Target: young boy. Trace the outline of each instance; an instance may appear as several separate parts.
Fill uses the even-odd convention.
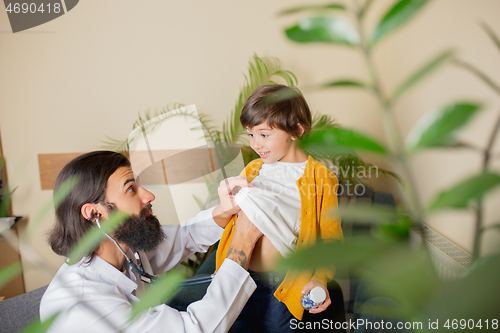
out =
[[[293,317],[302,320],[303,310],[300,304],[300,297],[316,286],[323,288],[327,293],[327,300],[318,308],[309,312],[318,313],[326,309],[331,302],[325,284],[332,279],[334,274],[331,270],[318,270],[314,272],[276,271],[276,264],[278,260],[315,243],[318,237],[326,241],[343,239],[339,219],[331,216],[329,210],[337,207],[337,178],[324,164],[316,161],[296,146],[294,141],[299,137],[311,129],[311,114],[307,103],[297,88],[280,85],[264,85],[255,90],[243,106],[240,119],[242,126],[249,132],[251,148],[259,154],[260,158],[249,163],[242,173],[253,183],[255,187],[242,189],[235,197],[235,202],[240,206],[241,210],[261,231],[264,235],[256,245],[249,264],[249,272],[258,285],[256,290],[233,326],[236,332],[291,332],[290,321]],[[238,216],[233,216],[233,220],[227,226],[221,239],[217,254],[217,270],[226,256]]]

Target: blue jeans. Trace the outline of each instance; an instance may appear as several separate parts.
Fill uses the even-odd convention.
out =
[[[248,270],[251,276],[257,284],[257,288],[248,301],[241,313],[232,327],[236,333],[245,333],[249,332],[256,333],[285,333],[293,332],[290,326],[290,320],[294,318],[287,308],[285,304],[279,301],[274,297],[274,293],[277,288],[282,282],[286,272],[279,272],[259,273]]]

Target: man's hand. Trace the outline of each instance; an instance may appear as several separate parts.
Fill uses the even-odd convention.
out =
[[[213,211],[212,215],[216,223],[224,229],[227,224],[231,216],[239,212],[240,208],[235,204],[234,199],[234,195],[238,192],[240,188],[245,187],[253,187],[254,185],[247,180],[245,176],[239,176],[237,177],[233,177],[222,180],[218,189],[218,192],[220,200],[220,203]]]
[[[318,280],[314,279],[311,279],[311,281],[304,285],[301,291],[303,295],[307,294],[309,291],[315,287],[321,287],[326,293],[326,298],[325,300],[319,307],[309,310],[309,314],[310,313],[314,314],[322,312],[328,308],[328,307],[331,303],[331,301],[328,290],[325,284],[324,284]]]
[[[247,269],[249,264],[252,252],[257,241],[262,237],[262,233],[248,218],[243,212],[240,212],[235,228],[235,230],[227,256],[227,258],[232,260],[239,264],[244,268]]]

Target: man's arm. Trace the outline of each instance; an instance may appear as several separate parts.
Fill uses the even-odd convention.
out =
[[[241,211],[227,257],[212,281],[204,298],[198,302],[194,302],[188,307],[187,312],[178,312],[165,305],[154,308],[158,311],[150,311],[144,314],[142,320],[134,323],[130,331],[162,328],[167,327],[174,327],[181,332],[227,332],[236,319],[256,287],[255,282],[244,269],[247,267],[255,244],[262,234]]]
[[[235,229],[235,233],[232,239],[230,247],[226,258],[234,261],[245,269],[247,269],[250,261],[250,258],[256,243],[263,235],[261,231],[251,222],[245,214],[241,211],[239,214]]]

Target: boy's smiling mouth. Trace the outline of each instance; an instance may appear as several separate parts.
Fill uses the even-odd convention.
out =
[[[266,158],[270,153],[269,151],[267,152],[258,152],[259,156],[262,158]]]

